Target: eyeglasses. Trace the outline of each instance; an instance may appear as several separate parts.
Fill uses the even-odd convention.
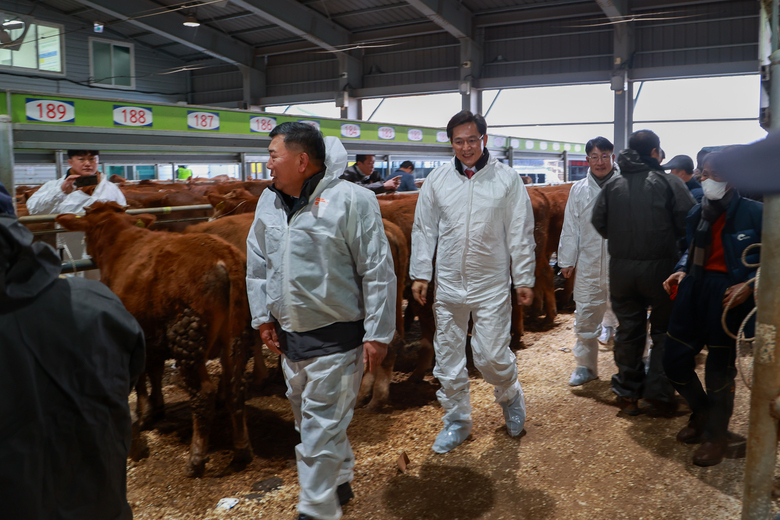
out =
[[[596,163],[600,161],[606,162],[611,160],[611,156],[608,154],[604,154],[602,155],[594,155],[588,156],[588,159],[593,162]]]
[[[471,147],[477,147],[483,136],[478,137],[480,138],[470,138],[466,140],[457,139],[452,142],[452,145],[458,148],[462,148],[466,143]]]

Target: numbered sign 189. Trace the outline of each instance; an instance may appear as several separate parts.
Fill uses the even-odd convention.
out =
[[[250,131],[258,133],[268,133],[272,131],[277,125],[276,118],[270,117],[260,116],[250,117]]]
[[[423,131],[419,129],[409,129],[408,132],[408,140],[411,141],[422,141],[423,139]]]
[[[393,127],[383,126],[378,128],[378,135],[379,139],[387,140],[391,140],[395,139],[395,131]]]
[[[188,111],[187,122],[188,128],[200,130],[219,130],[219,114],[215,112],[193,111]]]
[[[341,125],[341,136],[347,138],[359,138],[361,133],[360,126],[359,124],[349,123],[345,123]]]
[[[40,99],[26,98],[25,110],[27,120],[32,121],[63,123],[71,123],[75,122],[75,109],[74,102],[49,99]]]
[[[120,126],[145,127],[151,127],[153,123],[152,107],[125,106],[119,105],[114,105],[113,114],[113,120],[115,125]]]

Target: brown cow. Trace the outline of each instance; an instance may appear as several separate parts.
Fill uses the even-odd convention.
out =
[[[209,193],[207,197],[209,202],[214,208],[212,219],[218,219],[230,215],[235,215],[255,212],[259,198],[244,188],[237,188],[224,195],[216,193]]]
[[[182,379],[190,394],[193,419],[193,435],[186,472],[188,476],[201,476],[205,470],[210,429],[214,416],[218,389],[209,378],[205,360],[220,356],[222,367],[222,382],[218,392],[224,392],[226,405],[232,419],[234,440],[234,463],[244,463],[252,459],[244,409],[244,371],[250,316],[246,295],[244,258],[240,252],[220,238],[205,234],[182,235],[151,231],[145,228],[156,220],[152,215],[128,216],[117,203],[110,202],[93,204],[82,218],[67,213],[57,217],[57,222],[67,229],[86,232],[87,250],[101,271],[101,279],[122,301],[144,330],[147,346],[146,370],[152,385],[151,400],[147,394],[145,374],[136,386],[139,424],[148,427],[153,417],[163,414],[162,377],[165,359],[174,358],[180,367]]]
[[[386,356],[376,373],[365,372],[361,384],[357,399],[358,406],[365,404],[371,398],[367,405],[368,411],[378,411],[389,403],[389,389],[393,371],[399,348],[403,347],[405,334],[403,314],[403,300],[402,296],[406,282],[406,275],[408,271],[409,253],[405,236],[403,232],[398,226],[387,220],[383,219],[383,225],[393,259],[395,273],[397,278],[396,319],[396,333],[388,348]]]
[[[254,219],[254,213],[243,213],[201,223],[188,227],[184,232],[185,234],[198,233],[206,233],[218,236],[234,246],[246,257],[246,242],[248,233]],[[253,344],[252,349],[254,354],[253,385],[259,387],[268,376],[268,372],[262,352],[263,343],[257,331],[253,331]]]

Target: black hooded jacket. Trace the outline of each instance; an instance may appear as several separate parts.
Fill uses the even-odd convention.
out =
[[[11,216],[0,215],[0,487],[0,510],[3,518],[131,520],[132,513],[126,498],[126,460],[130,443],[131,420],[127,397],[144,366],[144,338],[141,328],[115,295],[103,283],[77,278],[60,278],[60,261],[52,247],[42,243],[32,244],[32,234]]]
[[[688,212],[696,203],[685,185],[678,177],[664,173],[659,166],[651,166],[652,159],[640,157],[636,151],[627,148],[619,154],[617,161],[621,174],[606,183],[600,193],[593,210],[592,223],[599,234],[608,240],[608,252],[613,259],[640,260],[679,259],[678,239],[685,237],[685,222]]]

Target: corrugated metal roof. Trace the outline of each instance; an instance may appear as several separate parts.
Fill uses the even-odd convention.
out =
[[[153,12],[159,12],[175,21],[192,14],[203,24],[190,34],[212,34],[214,53],[229,53],[229,59],[255,54],[267,60],[266,85],[267,96],[302,95],[333,99],[333,90],[339,88],[340,70],[332,50],[334,46],[350,51],[362,68],[362,77],[350,77],[350,86],[390,95],[400,93],[405,84],[413,92],[417,82],[440,84],[452,89],[461,78],[461,46],[455,34],[470,33],[481,52],[482,68],[473,80],[479,89],[525,83],[525,78],[553,74],[567,74],[573,78],[608,80],[612,66],[614,39],[612,26],[597,0],[443,0],[462,6],[462,18],[442,21],[441,17],[428,17],[404,0],[250,0],[246,6],[231,2],[205,4],[206,0],[192,0],[181,10],[182,0],[154,0]],[[627,0],[628,15],[636,17],[633,67],[639,77],[658,75],[685,75],[690,70],[720,72],[748,69],[757,61],[758,3],[753,0]],[[82,25],[101,20],[108,28],[187,62],[212,57],[189,46],[116,19],[100,10],[87,8],[78,0],[39,0],[36,7],[66,14]],[[274,24],[256,11],[265,5],[299,30],[295,31]],[[125,13],[130,16],[150,15],[150,11]],[[127,9],[121,0],[117,0],[115,10]],[[312,32],[306,39],[299,34],[303,31]],[[204,88],[214,82],[199,81]]]

